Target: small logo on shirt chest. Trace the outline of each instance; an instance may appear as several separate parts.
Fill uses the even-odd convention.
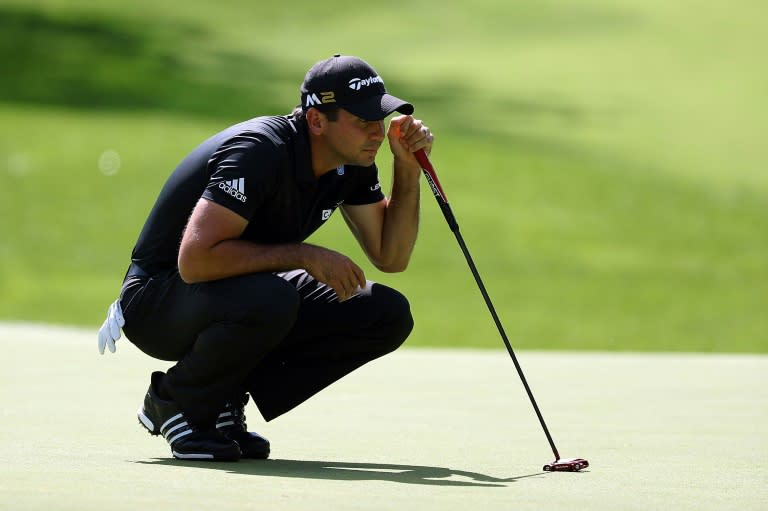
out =
[[[323,221],[325,221],[329,219],[335,209],[337,209],[340,205],[344,203],[344,201],[340,200],[330,209],[326,209],[322,210],[321,215],[322,222]]]

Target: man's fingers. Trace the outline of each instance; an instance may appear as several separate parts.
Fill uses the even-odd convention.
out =
[[[353,279],[349,278],[351,279],[346,279],[343,285],[343,300],[346,300],[350,298],[354,295],[356,289],[356,285]]]
[[[120,327],[124,326],[125,322],[119,298],[113,302],[110,306],[108,314],[108,317],[113,318],[118,325]]]
[[[99,353],[103,355],[106,347],[114,354],[116,350],[115,341],[120,338],[120,329],[112,319],[113,318],[107,318],[98,333],[98,345]],[[116,328],[117,334],[114,334],[114,332]]]
[[[360,289],[364,289],[366,287],[367,283],[363,270],[358,266],[352,262],[351,272],[348,290],[348,294],[347,298],[354,296]]]
[[[348,295],[347,289],[345,285],[341,283],[338,284],[338,285],[334,287],[334,292],[335,290],[339,302],[342,302],[349,298],[349,293]]]
[[[364,274],[363,270],[359,268],[357,268],[356,277],[356,288],[364,289],[367,285],[367,281]],[[357,292],[357,289],[355,289],[355,292]]]
[[[120,304],[118,299],[110,305],[108,316],[109,330],[110,335],[113,341],[119,339],[121,335],[120,329],[124,326],[125,322]]]
[[[414,123],[408,135],[405,139],[410,151],[414,152],[420,149],[425,149],[430,146],[433,139],[434,138],[429,128],[425,126],[419,121]]]
[[[364,288],[367,283],[363,270],[350,259],[344,255],[325,249],[320,249],[317,258],[311,268],[306,268],[310,275],[320,282],[333,289],[340,302],[353,297],[359,288]]]
[[[115,317],[108,318],[109,336],[113,341],[119,339],[121,336],[121,326],[118,321]]]
[[[98,347],[100,354],[104,355],[104,351],[109,335],[109,327],[108,323],[109,319],[107,319],[103,324],[98,333]]]
[[[434,137],[429,128],[424,125],[422,121],[411,116],[401,116],[390,120],[391,134],[407,152],[411,153],[423,148],[428,153],[430,152]]]
[[[344,301],[352,297],[356,293],[357,285],[351,280],[346,280],[340,283],[336,291],[339,301]]]
[[[344,291],[341,293],[337,292],[340,301],[344,301],[353,297],[359,292],[366,288],[367,284],[367,281],[363,272],[361,269],[356,267],[355,270],[351,276],[351,279],[346,282],[343,287]]]
[[[413,121],[413,116],[401,115],[395,117],[390,120],[390,126],[392,133],[395,137],[400,138],[407,136],[408,127]]]
[[[125,322],[119,298],[113,303],[113,306],[115,310],[115,316],[117,320],[119,327],[122,328],[125,324]]]

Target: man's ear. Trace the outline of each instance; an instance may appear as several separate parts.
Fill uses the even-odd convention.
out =
[[[323,133],[328,122],[326,115],[313,107],[308,109],[305,115],[310,132],[315,135],[319,135]]]

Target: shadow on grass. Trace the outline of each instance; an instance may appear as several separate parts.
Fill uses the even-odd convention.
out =
[[[134,462],[141,464],[162,465],[224,471],[241,475],[246,475],[308,479],[350,481],[386,481],[399,483],[438,486],[489,487],[505,487],[510,483],[522,479],[546,474],[543,472],[507,478],[499,478],[479,473],[442,467],[409,465],[350,462],[337,462],[310,460],[285,460],[281,459],[259,460],[242,460],[236,463],[212,462],[194,462],[163,458],[156,458],[148,461],[140,460]]]

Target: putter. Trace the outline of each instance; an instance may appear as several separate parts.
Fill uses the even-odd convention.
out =
[[[493,305],[471,256],[460,232],[459,227],[433,166],[424,150],[420,149],[414,153],[423,171],[428,183],[449,226],[456,238],[493,319],[521,380],[555,457],[554,461],[543,466],[543,471],[556,471],[577,472],[588,467],[590,462],[581,458],[561,458],[516,356]]]

